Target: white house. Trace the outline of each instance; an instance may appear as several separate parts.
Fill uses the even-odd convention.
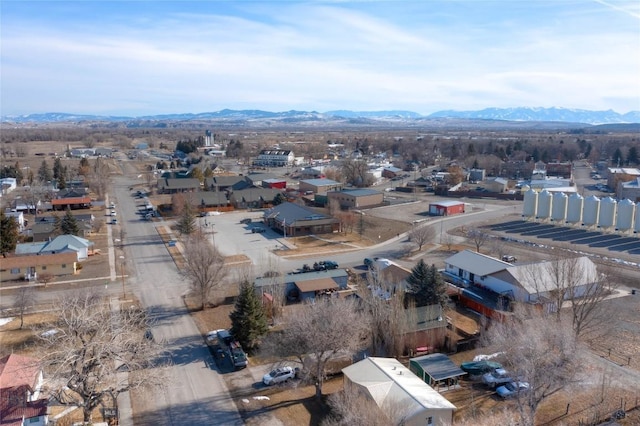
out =
[[[553,300],[552,293],[558,291],[565,291],[565,299],[581,297],[593,290],[599,283],[600,278],[595,264],[587,257],[566,258],[525,264],[511,264],[471,250],[465,250],[446,259],[445,275],[453,280],[457,280],[466,286],[476,286],[502,296],[506,296],[515,301],[530,303]],[[570,287],[570,291],[565,290]]]
[[[1,191],[3,194],[7,194],[17,188],[17,179],[8,177],[0,179],[0,185]]]
[[[25,222],[24,215],[22,211],[17,212],[9,211],[10,212],[5,212],[5,216],[8,217],[13,217],[16,221],[18,224],[18,228],[21,233],[23,231],[25,226]]]
[[[264,166],[280,167],[285,166],[290,166],[294,164],[295,158],[293,151],[289,150],[271,149],[266,149],[261,151],[254,162],[255,165]]]
[[[390,416],[393,424],[407,426],[430,426],[451,425],[453,421],[453,413],[456,407],[439,393],[414,374],[397,360],[393,358],[385,358],[369,357],[342,370],[344,377],[344,392],[353,394],[372,400],[383,412]]]

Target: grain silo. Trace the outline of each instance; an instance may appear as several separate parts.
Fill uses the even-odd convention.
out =
[[[567,211],[567,204],[568,198],[566,194],[561,192],[556,192],[553,196],[552,208],[552,212],[551,219],[557,222],[564,223],[566,217]]]
[[[581,195],[577,193],[572,193],[568,198],[568,205],[567,210],[566,221],[573,224],[581,222],[582,218],[583,205],[584,199]]]
[[[536,213],[538,197],[538,193],[530,188],[529,190],[524,193],[523,213],[522,214],[523,217],[528,218],[535,217]]]
[[[639,201],[636,205],[636,211],[634,227],[634,233],[640,233],[640,203]]]
[[[583,208],[583,217],[582,221],[584,226],[592,226],[598,224],[598,217],[600,205],[600,199],[593,195],[584,199]]]
[[[616,230],[620,231],[625,232],[631,229],[633,225],[633,220],[634,214],[636,207],[632,201],[628,199],[624,199],[619,202],[617,206],[616,223]]]
[[[538,195],[538,201],[536,213],[537,218],[545,220],[550,218],[551,214],[552,197],[553,197],[551,193],[545,189],[541,191]]]
[[[603,228],[608,228],[613,227],[615,219],[616,210],[617,204],[616,200],[610,197],[607,197],[601,200],[600,205],[598,221],[598,227]]]

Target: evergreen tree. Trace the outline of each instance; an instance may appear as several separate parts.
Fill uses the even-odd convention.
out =
[[[637,147],[633,146],[629,149],[629,150],[627,154],[627,161],[629,165],[637,165],[640,161],[640,156],[639,156]]]
[[[40,180],[44,182],[48,182],[52,180],[52,173],[46,161],[47,160],[43,160],[40,167],[38,171],[38,176]]]
[[[446,286],[435,265],[427,266],[422,258],[412,270],[411,274],[407,279],[408,287],[408,291],[414,299],[416,307],[439,304],[443,307],[446,302]]]
[[[56,157],[54,161],[53,170],[53,178],[55,179],[59,179],[64,173],[62,172],[64,172],[60,157]]]
[[[64,172],[57,178],[57,188],[60,190],[66,189],[67,187],[67,185]]]
[[[273,205],[279,205],[286,201],[286,200],[283,194],[281,193],[277,193],[273,200]]]
[[[618,146],[615,151],[613,155],[613,165],[618,167],[623,165],[624,163],[624,158],[622,152]]]
[[[177,223],[177,228],[180,233],[184,235],[188,235],[192,234],[195,230],[196,224],[195,225],[196,218],[192,207],[187,203],[185,202],[181,217]]]
[[[14,251],[16,247],[19,235],[19,227],[18,223],[14,217],[9,217],[5,215],[4,211],[0,211],[0,254],[10,253]]]
[[[257,348],[259,339],[267,333],[268,329],[267,321],[264,309],[259,298],[256,294],[254,284],[244,281],[241,285],[240,293],[236,301],[234,311],[230,313],[230,317],[232,324],[231,332],[234,336],[246,350],[251,351]]]
[[[70,209],[68,209],[64,217],[60,221],[60,232],[64,235],[79,235],[80,231],[79,225],[76,219],[72,214]]]

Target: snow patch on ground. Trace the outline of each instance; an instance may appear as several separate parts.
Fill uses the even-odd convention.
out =
[[[0,318],[0,327],[10,322],[15,318],[13,317],[10,317],[6,318]]]

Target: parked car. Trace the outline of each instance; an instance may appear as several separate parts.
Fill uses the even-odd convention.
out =
[[[111,222],[112,225],[116,225],[118,224],[118,220],[115,218],[113,218]]]
[[[249,224],[253,221],[252,220],[251,218],[244,218],[240,220],[240,223],[243,224]]]
[[[114,217],[118,215],[117,214],[115,210],[113,210],[110,212],[110,216]]]
[[[264,228],[259,227],[257,228],[252,228],[251,232],[254,233],[262,233],[266,232],[266,229]]]
[[[285,366],[273,370],[263,376],[263,383],[268,386],[284,382],[296,377],[298,368],[293,368],[289,366]]]
[[[376,257],[374,258],[365,258],[363,262],[366,267],[369,268],[373,267],[375,261],[379,259]]]
[[[502,261],[510,263],[513,263],[517,261],[517,259],[515,256],[511,255],[503,255],[502,257]]]
[[[483,383],[491,388],[505,384],[513,381],[509,373],[504,369],[500,368],[493,371],[494,372],[483,374],[482,379]]]
[[[495,390],[497,395],[504,399],[509,398],[515,396],[520,393],[523,393],[528,391],[530,387],[529,383],[525,382],[515,381],[511,381],[499,387]]]
[[[313,268],[313,269],[317,271],[326,270],[331,270],[336,269],[339,267],[338,263],[330,260],[325,260],[327,261],[322,261],[314,263]]]
[[[503,366],[499,363],[487,360],[480,361],[463,362],[460,367],[462,370],[471,376],[478,376],[486,374],[491,373],[497,369],[503,368],[501,367]]]

